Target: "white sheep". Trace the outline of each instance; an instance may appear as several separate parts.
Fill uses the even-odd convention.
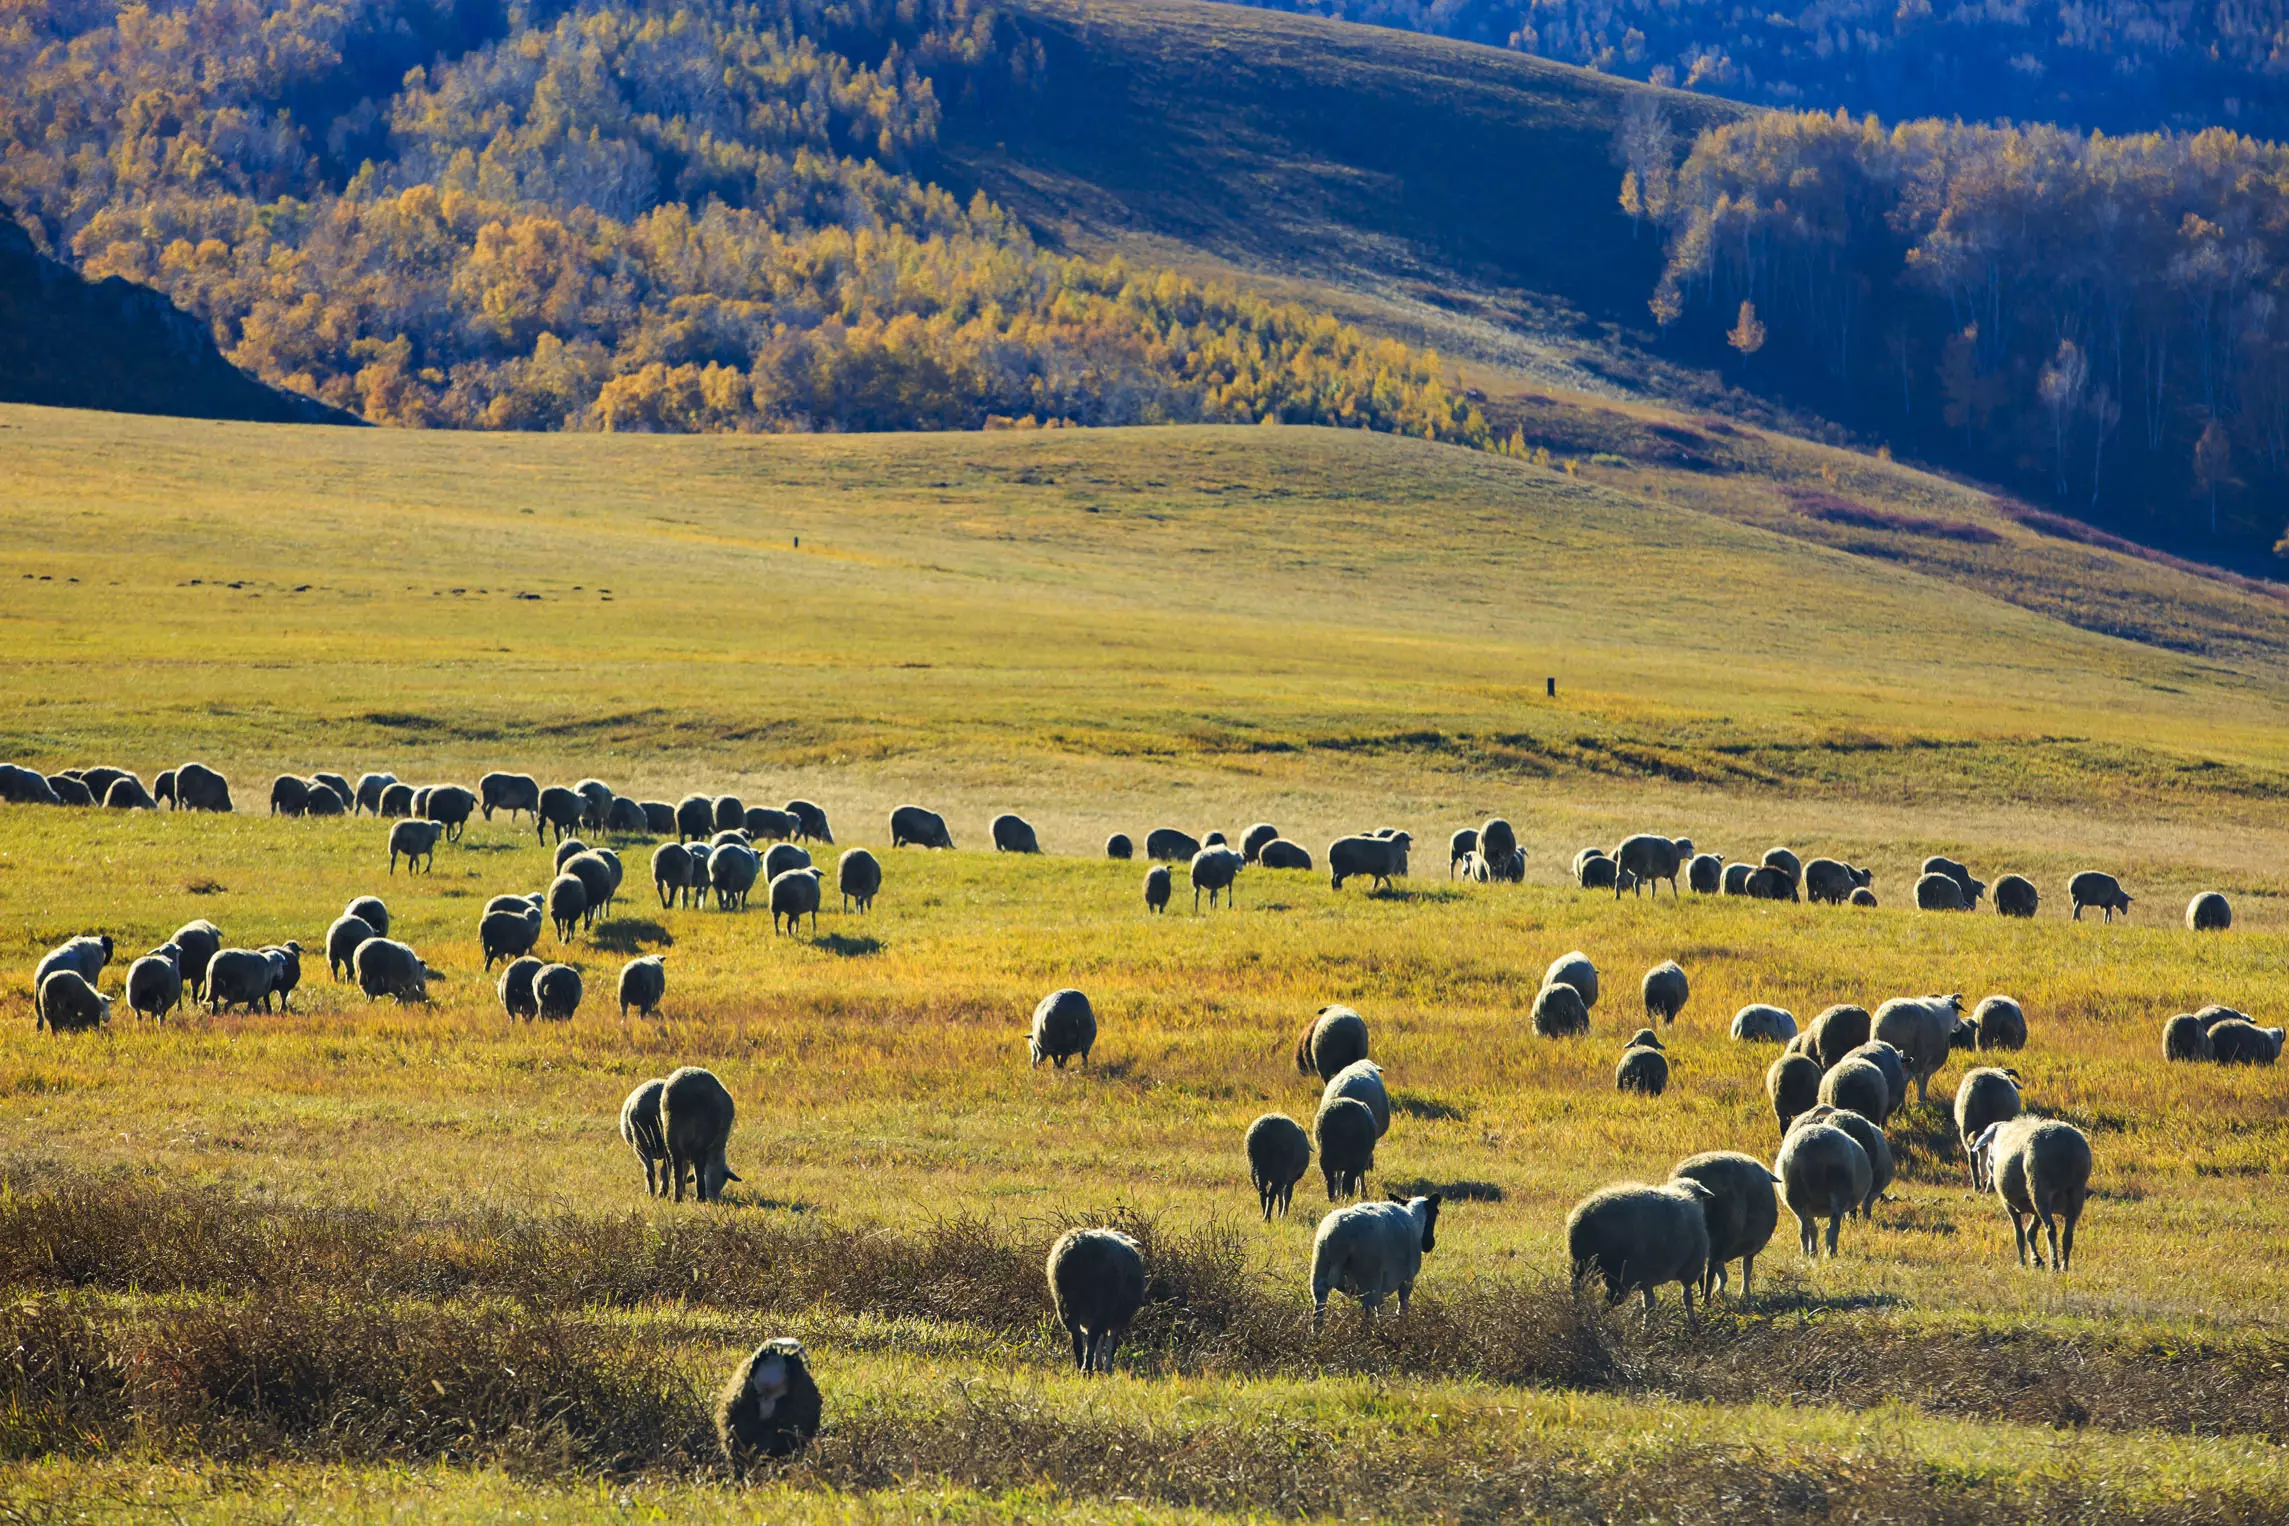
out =
[[[1355,1204],[1334,1210],[1322,1220],[1314,1239],[1312,1281],[1315,1332],[1323,1328],[1329,1292],[1339,1290],[1359,1300],[1369,1325],[1385,1297],[1396,1293],[1401,1313],[1405,1314],[1423,1257],[1435,1248],[1435,1229],[1442,1199],[1440,1193],[1409,1200]]]

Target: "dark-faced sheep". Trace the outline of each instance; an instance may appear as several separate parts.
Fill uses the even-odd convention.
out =
[[[1648,1312],[1655,1307],[1655,1289],[1668,1282],[1680,1283],[1685,1307],[1690,1314],[1695,1292],[1706,1280],[1711,1249],[1706,1213],[1714,1194],[1699,1180],[1684,1177],[1658,1187],[1628,1181],[1603,1188],[1577,1203],[1567,1217],[1566,1230],[1573,1286],[1580,1290],[1594,1274],[1604,1286],[1607,1304],[1617,1304],[1634,1291],[1641,1294]]]
[[[1976,1047],[1981,1050],[2014,1050],[2024,1048],[2027,1041],[2027,1026],[2024,1012],[2019,1003],[2010,997],[1997,994],[1983,999],[1969,1019]]]
[[[285,959],[270,951],[240,948],[219,950],[210,960],[205,981],[210,1012],[217,1013],[234,1005],[250,1013],[258,1006],[266,1013],[272,1010],[271,1001],[285,975]]]
[[[955,845],[943,817],[917,805],[903,805],[893,810],[889,819],[893,848],[910,844],[926,848],[952,850]]]
[[[1134,854],[1134,845],[1131,838],[1125,833],[1115,832],[1106,839],[1105,854],[1108,859],[1123,861],[1133,860]]]
[[[470,818],[476,811],[478,802],[475,794],[464,787],[456,785],[443,785],[430,789],[422,814],[443,824],[447,842],[458,842]]]
[[[736,1107],[730,1094],[717,1077],[703,1068],[686,1066],[674,1071],[664,1082],[660,1103],[661,1133],[666,1148],[673,1200],[682,1202],[687,1179],[693,1183],[700,1203],[719,1200],[725,1184],[742,1180],[726,1163],[727,1142],[736,1120]]]
[[[1792,1121],[1818,1103],[1823,1076],[1818,1064],[1802,1054],[1783,1054],[1768,1069],[1766,1078],[1768,1093],[1781,1133],[1785,1135]]]
[[[546,966],[540,958],[528,956],[513,960],[504,970],[497,987],[498,995],[505,1013],[512,1018],[535,1019],[539,1014],[538,1000],[534,987],[536,978]]]
[[[353,967],[362,993],[370,999],[390,997],[402,1003],[427,1001],[426,982],[431,973],[418,954],[407,944],[378,936],[360,945],[353,955]]]
[[[590,777],[571,787],[582,803],[581,825],[593,831],[606,830],[616,792],[602,781]]]
[[[1893,999],[1884,1003],[1875,1014],[1874,1037],[1897,1048],[1915,1085],[1918,1103],[1924,1102],[1929,1079],[1938,1073],[1953,1048],[1969,1048],[1976,1041],[1972,1029],[1961,1017],[1962,997],[1958,994]]]
[[[1735,1041],[1786,1043],[1796,1037],[1798,1029],[1795,1017],[1784,1009],[1765,1003],[1752,1003],[1739,1009],[1731,1020],[1730,1035]]]
[[[1567,1037],[1587,1033],[1590,1023],[1589,1010],[1578,989],[1563,982],[1551,982],[1540,989],[1531,1008],[1531,1023],[1535,1032],[1544,1037]]]
[[[1220,893],[1228,909],[1236,904],[1236,876],[1245,865],[1242,855],[1227,846],[1207,846],[1190,863],[1190,880],[1195,893],[1195,911],[1200,911],[1200,895],[1206,891],[1210,908],[1215,908]]]
[[[58,805],[63,803],[54,782],[35,770],[11,763],[0,763],[0,801],[12,804],[35,804]],[[93,796],[80,781],[74,780],[88,795],[88,803],[92,803]]]
[[[820,1428],[823,1409],[822,1399],[798,1339],[782,1337],[764,1342],[735,1369],[715,1397],[713,1411],[719,1447],[735,1474],[743,1476],[761,1461],[789,1459],[803,1449]]]
[[[2020,1265],[2031,1257],[2038,1269],[2045,1264],[2036,1228],[2048,1233],[2051,1270],[2069,1270],[2077,1226],[2088,1196],[2093,1156],[2087,1137],[2069,1123],[2023,1116],[1989,1126],[1974,1144],[1984,1158],[1980,1169],[2011,1214]]]
[[[488,912],[482,917],[479,928],[481,949],[488,974],[496,960],[513,959],[530,953],[539,940],[542,930],[541,911],[528,905],[519,910]]]
[[[640,1015],[647,1018],[655,1017],[665,993],[665,974],[663,957],[655,954],[636,958],[627,962],[619,972],[617,993],[624,1021],[630,1007],[635,1007]]]
[[[1441,1198],[1440,1193],[1401,1202],[1361,1203],[1338,1209],[1325,1216],[1315,1234],[1312,1279],[1315,1333],[1324,1328],[1327,1298],[1338,1289],[1361,1302],[1364,1320],[1369,1326],[1384,1299],[1395,1292],[1402,1316],[1406,1313],[1423,1256],[1434,1251]]]
[[[788,869],[769,880],[768,887],[774,934],[779,933],[784,919],[784,929],[790,936],[800,931],[802,917],[809,915],[814,933],[822,896],[820,872],[812,866]]]
[[[147,1017],[158,1023],[182,1003],[184,986],[180,965],[180,951],[171,943],[135,960],[128,969],[125,990],[131,1011],[139,1018]]]
[[[2023,1112],[2018,1075],[2013,1071],[1981,1066],[1968,1071],[1960,1082],[1953,1105],[1957,1136],[1964,1151],[1968,1179],[1974,1190],[1983,1190],[1989,1185],[1982,1176],[1983,1155],[1973,1146],[1989,1126],[2016,1118]]]
[[[856,910],[863,913],[868,911],[881,886],[882,874],[880,863],[871,852],[862,848],[854,848],[843,852],[838,860],[838,888],[844,900],[845,911],[849,911],[855,902]]]
[[[46,780],[47,786],[53,793],[56,803],[69,806],[90,807],[97,803],[85,784],[76,778],[59,775]]]
[[[1407,876],[1411,836],[1403,831],[1388,837],[1352,836],[1340,838],[1331,843],[1328,852],[1332,887],[1339,891],[1347,878],[1368,877],[1374,887],[1389,889],[1392,878]]]
[[[1649,1021],[1657,1019],[1665,1024],[1673,1022],[1689,1000],[1690,986],[1684,970],[1675,961],[1667,961],[1650,969],[1642,981],[1642,992],[1645,1012]]]
[[[1052,1245],[1044,1268],[1056,1316],[1070,1336],[1077,1368],[1084,1373],[1107,1373],[1124,1334],[1143,1303],[1147,1277],[1139,1243],[1127,1235],[1104,1227],[1069,1230]]]
[[[2039,892],[2032,881],[2018,874],[2005,874],[1993,885],[1993,904],[1998,915],[2017,918],[2031,918],[2036,915],[2040,900]]]
[[[279,997],[281,1011],[291,1011],[290,999],[301,978],[301,947],[297,941],[289,940],[281,945],[267,946],[259,951],[274,961],[277,971],[274,989]]]
[[[1314,867],[1314,860],[1308,850],[1299,844],[1283,838],[1264,845],[1259,856],[1260,866],[1267,869],[1311,871]]]
[[[558,963],[545,966],[534,977],[534,995],[538,1017],[554,1021],[568,1021],[576,1015],[584,994],[584,983],[579,972],[568,965]]]
[[[52,1033],[79,1031],[108,1026],[113,998],[98,992],[92,983],[75,969],[59,968],[49,973],[38,985],[35,998],[35,1032],[44,1027]]]
[[[1818,1219],[1827,1218],[1827,1253],[1834,1258],[1841,1224],[1868,1198],[1873,1174],[1867,1154],[1849,1133],[1829,1123],[1798,1124],[1784,1138],[1774,1170],[1782,1185],[1782,1197],[1799,1222],[1800,1246],[1805,1257],[1817,1259],[1819,1251]]]
[[[1624,1051],[1616,1066],[1614,1080],[1617,1091],[1653,1097],[1662,1096],[1668,1084],[1670,1067],[1666,1056],[1658,1047],[1632,1046]]]
[[[2117,911],[2126,918],[2133,898],[2125,891],[2113,875],[2095,871],[2084,871],[2072,876],[2069,887],[2073,920],[2079,920],[2081,911],[2087,907],[2102,909],[2106,923],[2110,923]]]
[[[1245,1147],[1253,1184],[1258,1193],[1263,1217],[1268,1222],[1276,1209],[1283,1218],[1289,1209],[1295,1184],[1308,1170],[1312,1156],[1311,1142],[1302,1127],[1285,1113],[1267,1113],[1254,1120],[1245,1135]]]
[[[2185,915],[2187,929],[2195,931],[2223,931],[2230,928],[2232,921],[2231,905],[2223,894],[2215,891],[2205,891],[2197,894],[2190,900]]]
[[[1294,1053],[1299,1074],[1316,1075],[1324,1084],[1353,1064],[1370,1056],[1369,1031],[1364,1019],[1353,1009],[1338,1004],[1322,1007],[1301,1034]]]
[[[1779,1211],[1775,1176],[1762,1162],[1739,1152],[1715,1151],[1693,1155],[1677,1163],[1671,1179],[1695,1181],[1710,1194],[1702,1206],[1709,1242],[1707,1266],[1701,1290],[1705,1301],[1729,1283],[1727,1265],[1737,1259],[1743,1264],[1739,1301],[1743,1306],[1749,1301],[1754,1258],[1768,1246],[1777,1225]]]
[[[766,883],[789,871],[814,867],[811,856],[805,848],[790,842],[778,842],[765,852],[763,863],[763,877]]]
[[[1046,1058],[1057,1068],[1063,1070],[1068,1060],[1077,1055],[1085,1067],[1098,1034],[1097,1020],[1087,996],[1076,988],[1064,988],[1049,993],[1035,1007],[1029,1033],[1030,1064],[1036,1068]]]
[[[1163,863],[1150,869],[1144,879],[1143,894],[1149,910],[1155,914],[1164,912],[1172,896],[1173,878],[1169,868]]]

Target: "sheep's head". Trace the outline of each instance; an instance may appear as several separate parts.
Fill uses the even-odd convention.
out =
[[[787,1394],[792,1383],[793,1372],[802,1366],[803,1351],[800,1342],[792,1338],[782,1337],[764,1343],[751,1355],[746,1388],[755,1402],[758,1418],[769,1418],[775,1409],[776,1403]]]
[[[1692,839],[1681,837],[1674,840],[1674,850],[1680,858],[1689,860],[1695,852],[1695,846]]]

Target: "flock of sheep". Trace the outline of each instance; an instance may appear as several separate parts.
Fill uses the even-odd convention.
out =
[[[1678,1282],[1688,1311],[1742,1268],[1740,1298],[1787,1205],[1806,1256],[1837,1255],[1843,1221],[1872,1215],[1895,1174],[1886,1126],[1958,1050],[2012,1051],[2028,1043],[2026,1015],[2010,997],[1990,996],[1967,1018],[1959,994],[1830,1007],[1801,1028],[1791,1012],[1759,1002],[1733,1014],[1733,1040],[1784,1045],[1765,1077],[1781,1140],[1772,1165],[1733,1150],[1688,1155],[1663,1184],[1616,1183],[1577,1203],[1565,1225],[1574,1281],[1599,1280],[1610,1302]],[[423,867],[478,814],[528,814],[543,844],[555,833],[554,876],[544,891],[496,896],[481,911],[477,935],[487,971],[505,960],[498,997],[513,1018],[571,1019],[583,999],[579,970],[535,955],[547,925],[563,943],[611,911],[624,875],[618,854],[575,837],[580,831],[659,835],[650,866],[661,907],[705,902],[736,911],[759,881],[767,885],[775,932],[819,911],[821,875],[805,843],[834,843],[825,811],[800,799],[778,809],[694,794],[676,805],[627,799],[597,780],[543,789],[529,775],[486,774],[477,789],[324,773],[272,782],[274,814],[389,816],[389,870]],[[1276,1111],[1251,1123],[1242,1144],[1262,1215],[1284,1214],[1316,1156],[1332,1208],[1314,1235],[1310,1276],[1316,1330],[1335,1291],[1358,1300],[1368,1321],[1392,1294],[1404,1312],[1438,1226],[1441,1195],[1361,1202],[1393,1109],[1364,1017],[1346,1006],[1326,1006],[1303,1029],[1293,1058],[1322,1088],[1310,1129]],[[2067,1270],[2094,1163],[2088,1140],[2072,1124],[2027,1113],[2016,1071],[1979,1065],[1957,1087],[1953,1120],[1972,1187],[1995,1192],[2012,1219],[2020,1261]],[[1643,834],[1577,855],[1573,876],[1583,887],[1620,892],[1682,879],[1697,893],[1874,905],[1869,870],[1773,848],[1754,866],[1696,851],[1690,840]],[[686,1067],[639,1085],[623,1103],[619,1126],[652,1195],[715,1201],[736,1176],[725,1156],[737,1109],[728,1088],[706,1069]],[[129,965],[124,991],[136,1015],[161,1021],[187,998],[221,1010],[287,1008],[301,977],[301,944],[232,948],[212,921],[195,920]],[[1113,1228],[1082,1228],[1058,1239],[1046,1266],[1050,1300],[1082,1372],[1105,1371],[1147,1293],[1142,1248]],[[768,1341],[739,1366],[717,1401],[720,1440],[736,1462],[791,1454],[817,1429],[820,1399],[797,1342]],[[1146,905],[1158,913],[1173,896],[1172,864],[1187,864],[1196,904],[1228,901],[1245,867],[1313,869],[1311,852],[1258,823],[1238,846],[1165,827],[1146,835]],[[126,770],[93,769],[50,776],[0,764],[0,800],[230,811],[228,782],[195,762],[162,774],[151,791]],[[430,972],[415,949],[391,938],[387,904],[370,894],[351,900],[324,936],[329,972],[371,996],[423,1001]],[[112,1001],[97,986],[115,951],[109,935],[87,934],[51,950],[33,975],[37,1022],[60,1032],[103,1025]],[[1658,1098],[1671,1076],[1658,1028],[1674,1024],[1692,996],[1687,971],[1665,961],[1640,982],[1647,1024],[1626,1043],[1613,1073],[1617,1089]],[[2170,1018],[2162,1039],[2169,1060],[2271,1064],[2285,1036],[2223,1006]],[[1553,1040],[1587,1033],[1601,990],[1596,965],[1578,950],[1550,964],[1529,1010],[1533,1031]],[[1037,1004],[1028,1038],[1031,1063],[1087,1063],[1099,1026],[1086,993],[1066,987]],[[1522,881],[1526,855],[1509,823],[1497,817],[1450,839],[1450,877]],[[1410,834],[1384,828],[1335,840],[1324,855],[1332,884],[1406,876]],[[1964,865],[1939,857],[1925,862],[1914,895],[1924,909],[1971,909],[1989,890]],[[664,960],[632,958],[619,973],[621,1013],[656,1014],[666,991]],[[852,848],[836,864],[845,907],[866,911],[883,885],[879,859]],[[892,846],[954,847],[943,816],[911,804],[890,814]],[[2073,907],[2127,913],[2131,899],[2112,876],[2086,871],[2069,884]],[[1020,816],[1000,815],[989,829],[996,851],[1039,853],[1039,836]],[[2024,877],[2006,874],[1992,889],[2000,913],[2030,917],[2040,898]],[[2207,931],[2231,925],[2225,897],[2206,891],[2188,907],[2187,925]],[[1116,833],[1107,856],[1134,858],[1132,839]]]

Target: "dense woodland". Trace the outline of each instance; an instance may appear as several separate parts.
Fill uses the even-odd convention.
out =
[[[0,197],[42,246],[94,277],[116,275],[155,286],[212,324],[223,352],[259,377],[381,422],[487,428],[834,429],[977,427],[998,420],[1124,424],[1195,419],[1343,423],[1484,444],[1486,427],[1425,353],[1367,338],[1325,317],[1162,273],[1055,257],[982,198],[965,206],[911,171],[947,105],[1028,90],[1040,53],[1009,20],[967,0],[775,0],[489,8],[485,0],[203,0],[145,6],[106,0],[0,0]]]
[[[2265,137],[2289,138],[2289,0],[1828,0],[1782,8],[1673,0],[1247,0],[1254,3],[1502,46],[1639,80],[1793,109],[1842,107],[1888,116],[2043,121],[2115,132],[2224,125]]]

